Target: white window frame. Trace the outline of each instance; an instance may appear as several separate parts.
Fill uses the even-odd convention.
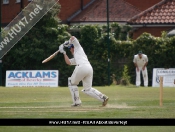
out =
[[[16,3],[20,3],[22,1],[20,0],[16,0]]]
[[[3,4],[9,4],[9,0],[3,0]]]

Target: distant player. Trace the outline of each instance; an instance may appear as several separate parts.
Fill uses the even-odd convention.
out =
[[[136,86],[139,87],[141,83],[140,72],[142,72],[144,82],[144,86],[147,87],[148,85],[148,78],[147,67],[146,67],[148,63],[148,59],[147,55],[143,54],[142,51],[139,51],[137,55],[134,55],[134,57],[133,61],[136,68]]]
[[[102,106],[106,106],[107,103],[109,98],[105,95],[101,93],[101,92],[94,88],[92,88],[93,73],[93,69],[82,47],[76,37],[72,36],[70,39],[63,44],[59,46],[59,51],[64,54],[64,58],[66,63],[69,65],[76,65],[71,77],[68,78],[68,86],[70,90],[73,102],[72,106],[76,107],[81,105],[81,101],[79,95],[79,91],[77,86],[81,80],[83,84],[83,88],[82,92],[92,97],[97,99],[102,102]],[[68,47],[68,48],[74,57],[74,58],[69,59],[69,58],[64,50],[64,47]]]

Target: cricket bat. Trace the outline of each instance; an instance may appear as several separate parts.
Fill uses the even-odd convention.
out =
[[[45,63],[51,60],[52,59],[58,54],[59,50],[57,50],[57,51],[44,60],[43,59],[42,63]]]

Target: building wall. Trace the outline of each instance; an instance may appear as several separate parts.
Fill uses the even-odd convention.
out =
[[[75,13],[82,8],[82,4],[84,6],[91,1],[93,0],[59,0],[60,6],[61,4],[61,10],[59,15],[58,13],[58,17],[63,21],[66,21],[67,19],[68,18],[74,14]],[[16,0],[10,0],[9,4],[2,4],[2,1],[4,0],[1,0],[2,8],[2,24],[7,24],[9,23],[20,13],[21,9],[21,3],[16,3]],[[30,2],[27,0],[23,0],[23,6],[25,7]]]
[[[78,10],[82,9],[81,8],[83,4],[84,6],[92,0],[59,0],[59,2],[61,6],[61,10],[59,16],[58,14],[59,18],[63,21],[66,21],[67,19],[68,18],[78,11]]]
[[[3,0],[1,0],[2,7],[2,11],[1,15],[2,13],[1,17],[2,15],[1,20],[3,26],[3,24],[7,24],[9,23],[20,13],[21,9],[21,3],[16,3],[16,0],[9,0],[9,4],[3,4]],[[23,0],[23,5],[24,7],[27,6],[28,2],[29,4],[28,0]]]
[[[133,39],[137,39],[141,34],[145,32],[149,33],[153,36],[157,37],[161,37],[162,31],[168,31],[172,29],[174,27],[144,27],[140,28],[134,31],[133,35]]]
[[[143,11],[152,6],[156,4],[161,1],[163,0],[124,0],[127,2],[131,4],[136,7],[142,11]]]

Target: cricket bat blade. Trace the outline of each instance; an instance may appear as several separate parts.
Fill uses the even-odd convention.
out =
[[[42,63],[45,63],[51,60],[52,59],[58,54],[59,50],[57,50],[57,51],[44,60],[43,59]]]

